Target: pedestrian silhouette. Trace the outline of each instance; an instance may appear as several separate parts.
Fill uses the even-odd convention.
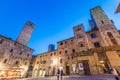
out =
[[[59,80],[60,69],[58,67],[57,74],[57,80]]]
[[[57,80],[62,80],[63,70],[62,69],[58,69],[57,72]]]

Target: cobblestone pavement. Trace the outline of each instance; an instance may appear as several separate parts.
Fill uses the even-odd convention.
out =
[[[95,76],[63,76],[63,79],[61,80],[116,80],[113,75],[95,75],[97,76],[93,75]],[[31,78],[17,79],[0,79],[1,80],[57,80],[57,77],[55,75],[54,77],[50,77],[38,78]]]

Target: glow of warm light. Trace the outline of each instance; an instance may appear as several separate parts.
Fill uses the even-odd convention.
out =
[[[24,73],[25,72],[21,72],[21,77],[23,77]]]
[[[100,61],[100,63],[104,63],[104,61]]]
[[[0,74],[4,74],[6,72],[2,71]]]
[[[57,59],[54,59],[53,61],[53,65],[57,65]]]
[[[60,70],[64,69],[62,68],[64,67],[59,67]]]

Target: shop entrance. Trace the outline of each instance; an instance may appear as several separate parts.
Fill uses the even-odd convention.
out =
[[[56,68],[54,67],[53,67],[53,74],[54,76],[56,72]]]
[[[66,66],[66,74],[69,75],[70,75],[70,71],[69,66]]]
[[[104,73],[106,73],[110,74],[111,73],[110,68],[108,62],[104,61],[100,61],[100,65],[103,70]]]
[[[0,70],[0,77],[21,77],[22,70],[14,69],[9,70],[11,69],[5,69],[7,70]]]
[[[84,73],[84,75],[90,75],[91,73],[90,74],[90,70],[89,66],[88,61],[83,61]]]

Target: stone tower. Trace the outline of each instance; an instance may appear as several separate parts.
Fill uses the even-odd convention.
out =
[[[78,25],[73,28],[75,40],[76,40],[76,45],[77,43],[76,47],[77,51],[82,51],[87,49],[88,47],[88,39],[84,28],[83,24],[79,24],[81,25]]]
[[[24,26],[16,41],[21,44],[26,45],[28,44],[30,38],[34,28],[34,24],[32,22],[28,21]]]
[[[96,30],[97,28],[97,27],[93,19],[91,19],[90,21],[89,19],[89,24],[92,30]]]
[[[94,21],[97,27],[98,28],[100,33],[102,37],[102,39],[104,42],[104,46],[109,46],[116,45],[120,44],[120,37],[119,39],[120,35],[119,35],[117,30],[114,25],[114,24],[108,17],[101,8],[102,7],[98,6],[92,9],[91,10],[91,14],[92,18]]]
[[[115,13],[120,13],[120,3],[119,3]]]
[[[51,44],[48,46],[48,51],[52,51],[55,50],[55,45]]]

